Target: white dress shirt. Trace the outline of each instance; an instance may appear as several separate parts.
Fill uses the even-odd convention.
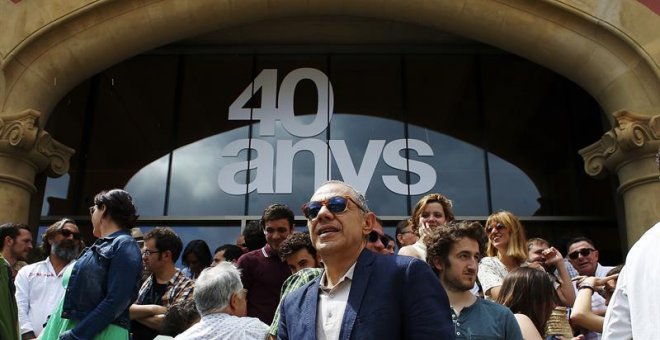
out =
[[[20,329],[20,333],[22,334],[32,331],[38,336],[42,331],[48,317],[62,298],[65,292],[62,282],[63,273],[68,266],[72,265],[76,261],[72,261],[58,273],[56,273],[51,263],[49,257],[46,260],[25,266],[18,271],[15,281],[16,291],[15,295],[17,304]]]
[[[317,308],[317,318],[316,331],[318,340],[335,340],[339,339],[344,314],[347,304],[352,282],[356,261],[348,270],[335,286],[329,287],[327,283],[326,271],[325,270],[319,285],[319,298]]]
[[[660,244],[660,222],[658,222],[639,239],[631,249],[627,256],[625,265],[618,278],[617,285],[612,297],[605,316],[603,334],[602,339],[614,339],[618,340],[633,339],[653,339],[658,338],[660,331],[660,275],[660,262],[657,255],[657,249]]]
[[[592,311],[595,312],[601,311],[605,311],[607,307],[605,303],[605,299],[601,295],[594,292],[592,295]],[[614,268],[613,266],[603,266],[598,262],[594,277],[606,277],[608,272]],[[593,331],[590,331],[585,334],[585,340],[601,340],[601,334]],[[571,283],[575,291],[576,297],[578,292],[576,285],[572,281]]]
[[[175,337],[174,339],[187,340],[201,339],[208,340],[261,340],[266,339],[269,326],[257,319],[252,317],[239,317],[223,313],[214,313],[202,316],[200,321],[189,328],[189,329]]]

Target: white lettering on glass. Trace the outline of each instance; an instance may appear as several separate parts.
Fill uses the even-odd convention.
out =
[[[382,176],[383,184],[392,192],[403,195],[411,194],[415,195],[424,193],[432,189],[436,182],[436,173],[432,166],[420,161],[407,159],[401,155],[401,151],[408,149],[415,151],[419,157],[433,157],[433,150],[426,142],[414,139],[399,139],[389,142],[382,140],[370,140],[360,164],[354,164],[344,140],[329,140],[327,145],[322,139],[306,138],[319,135],[325,131],[333,115],[334,97],[332,86],[327,77],[322,71],[311,68],[299,68],[288,73],[277,90],[277,69],[264,69],[257,76],[239,95],[229,107],[228,120],[259,120],[258,135],[262,137],[275,136],[276,121],[279,121],[283,129],[293,136],[303,138],[294,144],[292,140],[278,139],[275,147],[266,141],[257,138],[236,140],[225,146],[220,154],[224,158],[237,158],[242,150],[252,149],[254,154],[250,162],[241,160],[229,164],[221,168],[218,177],[218,184],[221,190],[231,195],[242,195],[250,192],[288,194],[293,192],[293,163],[296,155],[302,152],[310,152],[314,158],[314,182],[315,188],[328,179],[328,160],[327,153],[330,152],[344,180],[350,183],[358,190],[366,193],[371,182],[381,155],[385,164],[397,170],[413,172],[419,176],[419,181],[409,186],[394,175]],[[295,90],[301,80],[310,80],[314,83],[318,95],[317,112],[312,122],[304,123],[295,116],[294,109]],[[247,103],[260,91],[260,107],[246,108]],[[248,166],[253,175],[245,187]]]

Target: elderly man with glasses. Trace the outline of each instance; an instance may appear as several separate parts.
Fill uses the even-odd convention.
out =
[[[312,242],[326,265],[324,273],[309,283],[289,295],[283,300],[278,339],[399,339],[444,339],[453,338],[453,327],[447,295],[428,265],[422,261],[411,257],[399,256],[385,256],[366,249],[367,238],[376,223],[376,216],[368,209],[365,198],[348,184],[337,181],[330,181],[318,188],[309,202],[302,206]]]
[[[15,280],[16,290],[16,297],[21,335],[23,339],[34,339],[40,334],[50,314],[55,308],[64,295],[65,290],[61,283],[65,269],[74,263],[81,250],[81,236],[75,221],[66,218],[58,221],[47,228],[43,236],[42,249],[47,256],[45,260],[28,265],[19,270]]]

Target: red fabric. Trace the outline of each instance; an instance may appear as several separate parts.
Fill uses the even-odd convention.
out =
[[[660,15],[660,0],[638,0],[638,1],[657,14]]]
[[[271,324],[275,311],[279,302],[281,288],[284,282],[291,274],[291,272],[286,263],[281,261],[275,252],[268,245],[263,248],[249,252],[241,256],[237,262],[237,266],[242,270],[242,280],[244,287],[248,290],[247,299],[247,315],[251,317],[256,317],[268,325]],[[267,253],[269,257],[265,257],[262,251]]]

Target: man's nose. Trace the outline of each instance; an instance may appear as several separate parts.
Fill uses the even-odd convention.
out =
[[[330,211],[326,205],[323,205],[320,209],[317,215],[316,219],[326,218],[330,218],[334,216],[334,214]]]

